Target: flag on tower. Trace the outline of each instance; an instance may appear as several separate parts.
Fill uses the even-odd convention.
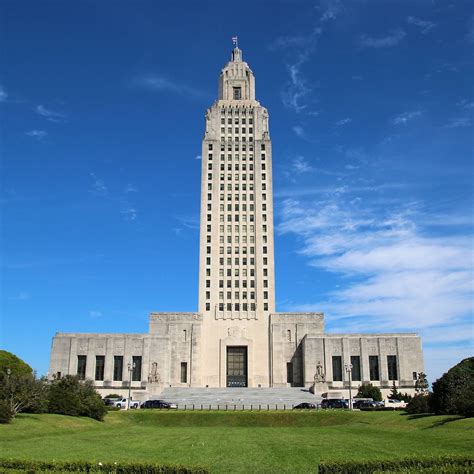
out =
[[[234,46],[237,47],[238,43],[238,38],[239,37],[236,36],[232,37],[232,41]]]

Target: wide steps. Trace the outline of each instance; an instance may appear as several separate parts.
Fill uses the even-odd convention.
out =
[[[293,406],[303,402],[316,403],[320,403],[321,397],[315,396],[306,390],[301,388],[197,388],[189,387],[183,388],[171,387],[164,389],[160,395],[156,397],[177,404],[181,409],[185,404],[187,408],[207,408],[228,407],[229,409],[238,408],[248,408],[252,407],[256,409],[276,409],[290,408]]]

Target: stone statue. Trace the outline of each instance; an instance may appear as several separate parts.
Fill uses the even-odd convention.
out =
[[[148,377],[148,382],[151,383],[159,383],[160,381],[160,375],[158,371],[158,366],[157,362],[153,362],[152,364],[150,373]]]
[[[319,360],[316,366],[316,372],[314,376],[314,383],[325,383],[326,381],[325,373],[324,372],[323,367],[320,361]]]

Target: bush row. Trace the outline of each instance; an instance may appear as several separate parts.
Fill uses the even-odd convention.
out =
[[[388,460],[354,461],[343,461],[339,462],[329,461],[320,461],[318,474],[362,474],[390,472],[411,472],[409,473],[422,472],[426,469],[432,469],[438,472],[452,472],[454,467],[458,473],[469,473],[473,472],[474,466],[474,457],[467,457],[448,456],[437,458],[412,458]]]
[[[75,472],[98,473],[123,474],[155,474],[159,473],[168,474],[203,474],[209,472],[201,467],[189,467],[177,465],[163,465],[148,463],[97,463],[77,461],[73,462],[20,460],[16,460],[0,459],[0,468],[7,469],[15,469],[32,473],[39,472]]]

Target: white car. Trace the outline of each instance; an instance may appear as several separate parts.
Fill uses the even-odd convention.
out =
[[[407,404],[406,402],[397,400],[395,399],[387,399],[384,401],[384,405],[385,407],[394,408],[406,408]]]
[[[121,408],[122,409],[126,409],[128,406],[128,400],[127,398],[123,398],[115,403],[115,407]],[[130,400],[130,409],[136,409],[140,407],[140,402],[136,400]]]

